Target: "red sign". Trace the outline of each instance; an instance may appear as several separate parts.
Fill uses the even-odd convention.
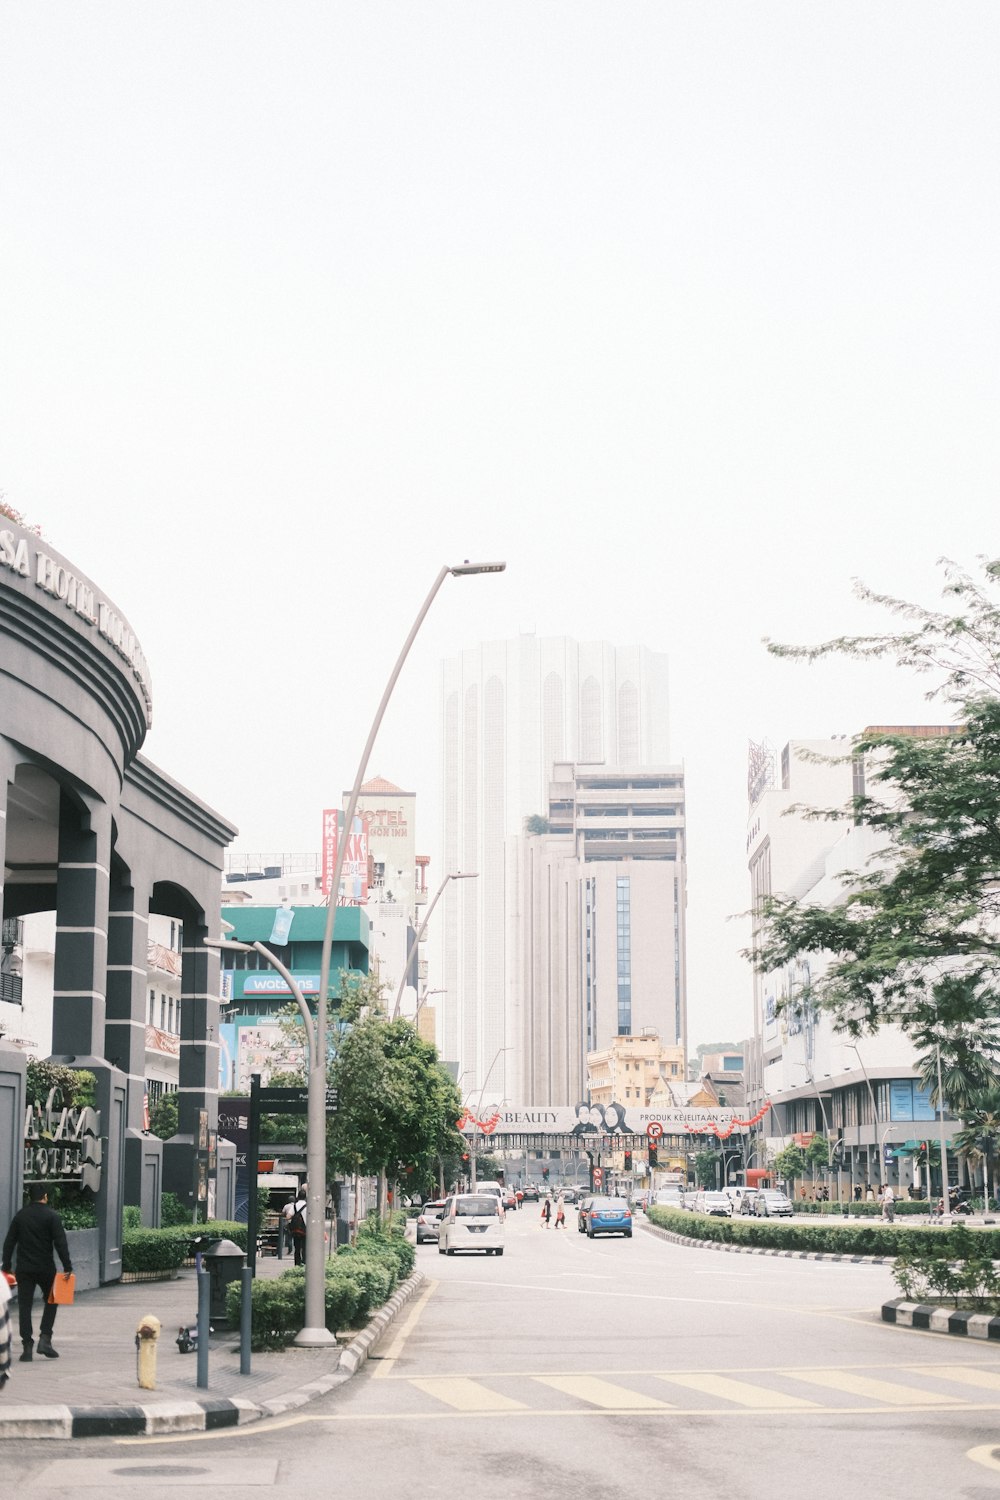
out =
[[[593,1184],[596,1189],[603,1185],[603,1169],[600,1167],[593,1167]]]
[[[347,835],[341,874],[342,890],[332,895],[337,904],[365,904],[368,898],[368,848],[364,822],[361,817],[355,816],[351,833]],[[343,835],[341,814],[336,808],[323,811],[322,861],[322,886],[324,894],[330,897],[338,849],[338,841]]]
[[[664,1131],[663,1123],[656,1121],[651,1121],[647,1126],[646,1133],[649,1140],[656,1141],[663,1137]]]

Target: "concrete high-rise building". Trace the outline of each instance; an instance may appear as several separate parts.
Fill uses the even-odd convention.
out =
[[[684,772],[680,766],[612,770],[556,762],[550,787],[545,830],[511,841],[507,898],[509,945],[510,1009],[522,1064],[521,1097],[525,1104],[571,1104],[585,1097],[588,1055],[607,1050],[619,1038],[654,1034],[686,1053],[686,838]]]
[[[523,832],[525,818],[547,813],[549,784],[555,761],[624,768],[664,765],[669,759],[667,656],[638,646],[617,647],[605,642],[582,643],[565,637],[539,638],[529,634],[510,640],[485,643],[444,662],[442,686],[443,791],[443,872],[478,872],[479,879],[451,883],[436,935],[441,946],[443,994],[438,1007],[438,1045],[443,1058],[457,1061],[460,1087],[465,1096],[517,1100],[523,1077],[521,1036],[511,1007],[507,889],[511,839]]]

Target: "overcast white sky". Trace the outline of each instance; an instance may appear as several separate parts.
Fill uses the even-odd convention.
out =
[[[997,553],[1000,9],[993,3],[545,3],[61,3],[5,1],[0,22],[0,487],[130,618],[153,668],[155,725],[147,755],[239,826],[243,849],[316,848],[322,811],[349,783],[390,664],[441,562],[506,557],[504,577],[448,581],[412,656],[370,767],[418,793],[419,844],[438,854],[438,662],[461,647],[523,630],[647,644],[671,655],[674,755],[688,767],[690,1041],[747,1034],[750,984],[732,914],[746,907],[746,740],[851,733],[867,723],[936,720],[917,683],[889,670],[771,662],[760,637],[809,641],[878,622],[851,599],[851,577],[935,603],[938,557]]]

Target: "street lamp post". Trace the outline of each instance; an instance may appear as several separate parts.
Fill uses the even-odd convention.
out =
[[[868,1090],[872,1109],[873,1125],[878,1156],[878,1174],[880,1187],[884,1187],[885,1179],[884,1152],[879,1135],[879,1124],[876,1100],[871,1082],[857,1045],[849,1042],[848,1047],[856,1053]]]
[[[315,1068],[318,1044],[314,1019],[300,987],[291,973],[272,951],[259,941],[248,944],[232,939],[204,939],[204,946],[220,951],[255,952],[283,978],[293,996],[303,1019],[306,1034],[308,1075],[311,1081]],[[313,1253],[323,1273],[323,1237],[325,1229],[325,1184],[320,1206],[318,1231],[319,1249]],[[257,1195],[257,1162],[251,1160],[248,1164],[249,1194]],[[309,1227],[313,1217],[312,1183],[308,1180],[309,1198],[306,1217],[307,1241],[308,1246]],[[310,1340],[311,1344],[336,1342],[332,1334],[325,1340]],[[323,1123],[325,1159],[325,1091]],[[255,1223],[255,1214],[251,1214],[247,1223]],[[306,1308],[306,1321],[308,1325],[310,1311]],[[324,1324],[322,1332],[328,1333]]]
[[[396,1020],[399,1015],[402,998],[413,953],[417,950],[426,930],[429,920],[434,908],[449,882],[453,880],[478,879],[478,872],[450,872],[443,879],[430,902],[421,924],[410,940],[390,1019]]]
[[[393,689],[418,632],[446,577],[502,572],[506,562],[466,563],[442,567],[418,612],[389,677],[364,746],[345,814],[342,834],[338,839],[321,954],[320,986],[316,1014],[316,1047],[310,1072],[308,1090],[307,1165],[309,1197],[307,1215],[306,1256],[306,1325],[294,1341],[301,1346],[324,1346],[333,1341],[325,1326],[325,1279],[323,1262],[322,1219],[326,1187],[326,1147],[325,1122],[328,989],[335,918],[346,849],[370,755]]]
[[[479,1129],[479,1122],[485,1090],[494,1067],[500,1056],[509,1051],[513,1050],[513,1046],[505,1046],[498,1049],[488,1069],[479,1094],[476,1113],[476,1125]],[[477,1139],[474,1134],[470,1154],[470,1187],[473,1192],[476,1186]]]

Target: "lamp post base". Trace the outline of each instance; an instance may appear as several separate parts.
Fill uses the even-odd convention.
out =
[[[313,1348],[334,1347],[337,1342],[335,1335],[324,1327],[305,1327],[294,1337],[293,1346],[303,1348]]]

